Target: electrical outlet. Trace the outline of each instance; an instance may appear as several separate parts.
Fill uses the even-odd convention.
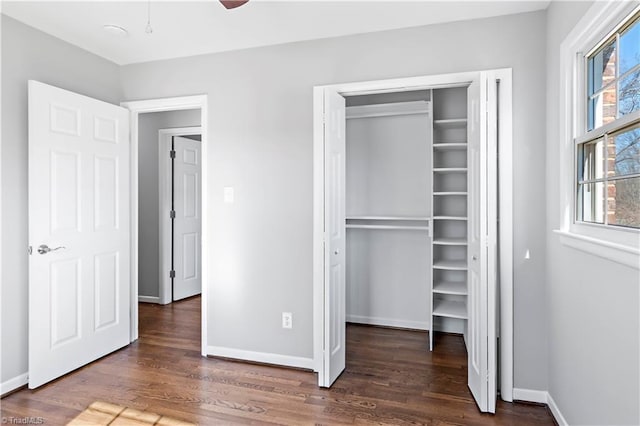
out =
[[[283,312],[282,315],[282,328],[291,329],[292,327],[292,313],[288,312]]]

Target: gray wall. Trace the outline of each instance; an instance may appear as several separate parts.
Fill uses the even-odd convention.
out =
[[[139,119],[139,168],[138,172],[139,184],[139,217],[145,219],[139,221],[139,277],[138,292],[140,296],[159,297],[159,178],[158,174],[159,160],[158,146],[159,148],[158,130],[170,128],[200,126],[201,116],[201,109],[140,114]]]
[[[209,173],[208,192],[210,229],[204,239],[209,244],[209,285],[208,340],[210,345],[312,358],[312,89],[314,85],[506,67],[514,68],[514,210],[515,230],[515,386],[523,388],[547,390],[547,368],[545,274],[545,187],[543,178],[545,170],[545,109],[545,12],[525,14],[328,39],[126,66],[121,71],[125,99],[140,99],[205,93],[209,95]],[[281,311],[293,312],[293,330],[281,329]],[[223,204],[224,186],[236,187],[236,203]],[[531,249],[531,261],[522,261],[526,249]]]
[[[27,302],[28,292],[28,257],[27,162],[28,131],[27,124],[27,80],[33,79],[112,103],[117,103],[122,99],[118,66],[103,59],[2,15],[2,159],[2,204],[3,208],[1,228],[2,260],[1,292],[2,314],[1,320],[2,334],[1,350],[2,361],[0,378],[2,382],[27,372],[28,316]]]
[[[547,45],[547,198],[547,277],[549,356],[549,392],[569,424],[593,425],[614,424],[640,424],[640,361],[639,292],[640,276],[637,270],[562,245],[552,230],[559,228],[560,211],[558,185],[560,164],[558,154],[561,143],[558,139],[560,113],[557,93],[560,82],[560,44],[591,5],[585,2],[552,2],[547,13],[548,24]]]

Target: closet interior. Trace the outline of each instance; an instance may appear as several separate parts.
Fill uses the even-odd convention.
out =
[[[466,343],[467,313],[467,175],[467,87],[463,86],[346,97],[346,318],[348,322],[424,330],[429,330],[429,347],[433,349],[433,330],[464,334]]]

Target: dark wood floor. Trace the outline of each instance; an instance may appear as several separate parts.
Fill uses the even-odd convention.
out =
[[[133,344],[35,391],[24,389],[2,399],[1,417],[41,416],[50,425],[63,425],[97,399],[206,425],[221,424],[331,424],[523,425],[552,425],[553,421],[545,406],[498,402],[497,415],[480,414],[466,386],[466,355],[462,339],[457,336],[438,334],[434,353],[428,352],[427,333],[352,325],[347,326],[347,368],[330,390],[318,388],[316,375],[311,372],[200,357],[200,298],[195,298],[165,306],[140,304],[140,339]]]

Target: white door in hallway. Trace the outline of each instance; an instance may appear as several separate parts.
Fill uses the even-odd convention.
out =
[[[129,111],[120,107],[31,80],[29,86],[29,242],[31,249],[29,265],[29,388],[35,388],[128,344],[130,328],[130,166]]]
[[[178,136],[173,138],[173,149],[175,153],[173,180],[173,200],[175,215],[173,223],[173,260],[174,264],[173,297],[174,301],[193,296],[201,293],[201,216],[200,212],[201,196],[201,142],[187,138]]]

